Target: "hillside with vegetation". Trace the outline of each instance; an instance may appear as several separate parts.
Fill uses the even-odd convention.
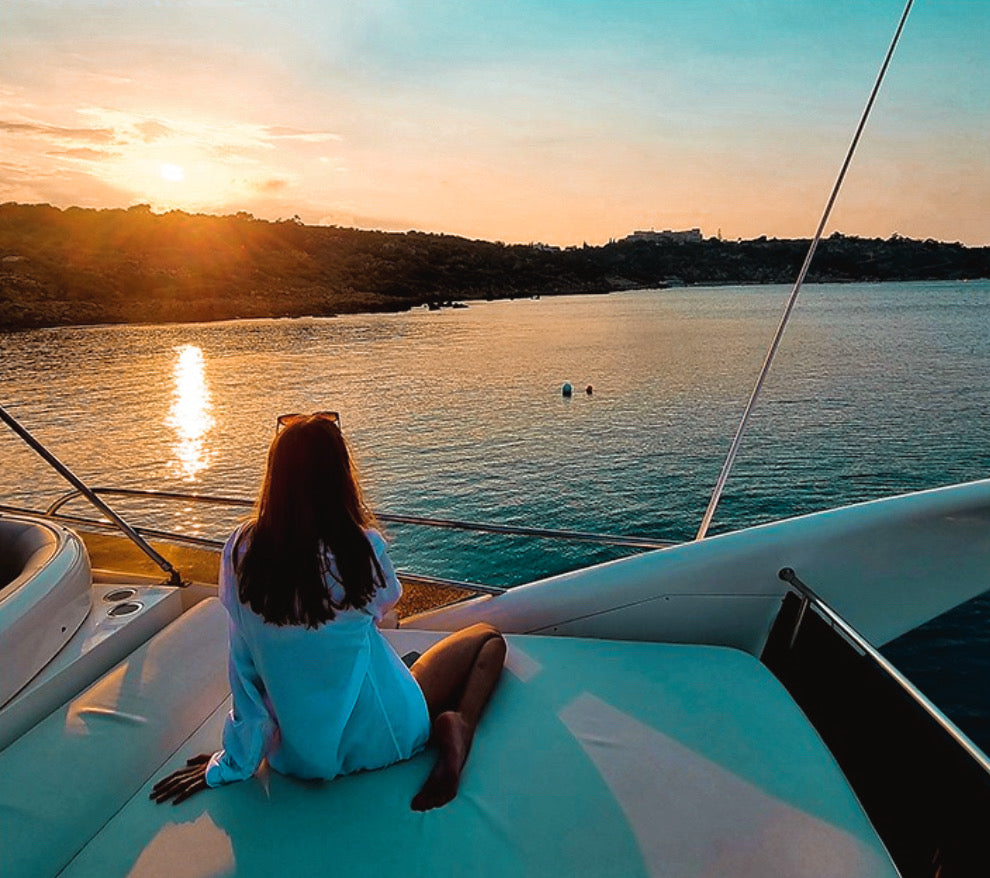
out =
[[[126,209],[97,210],[7,203],[0,206],[0,329],[116,322],[187,322],[236,318],[317,315],[396,310],[476,299],[601,292],[672,285],[792,282],[807,251],[808,240],[760,239],[730,242],[713,238],[699,241],[622,240],[603,245],[559,249],[537,244],[513,245],[418,232],[390,233],[305,225],[296,219],[270,222],[242,213],[231,216],[194,215],[178,211],[155,215],[145,204]],[[893,281],[990,277],[990,248],[893,237],[885,240],[848,237],[836,233],[820,244],[808,281]]]

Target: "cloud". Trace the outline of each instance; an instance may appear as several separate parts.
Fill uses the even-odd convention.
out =
[[[320,143],[332,141],[339,141],[343,139],[341,135],[331,132],[309,131],[293,128],[276,126],[264,128],[264,134],[272,139],[293,140],[310,143]]]
[[[0,120],[0,130],[14,134],[23,134],[44,136],[61,140],[78,141],[93,143],[105,143],[112,142],[115,138],[115,133],[112,129],[104,128],[70,128],[31,122],[17,122]]]
[[[254,183],[254,188],[259,192],[266,194],[275,194],[288,188],[290,184],[288,180],[277,178],[272,178]]]
[[[147,120],[147,121],[136,123],[133,127],[142,137],[144,141],[149,143],[171,135],[173,133],[171,128],[155,120]]]
[[[52,156],[61,156],[88,161],[100,161],[116,157],[119,153],[109,150],[99,150],[86,147],[79,147],[61,150],[49,150],[46,154]]]
[[[0,163],[0,201],[15,201],[25,203],[48,203],[63,207],[72,206],[97,207],[126,206],[134,202],[133,192],[103,181],[91,173],[64,166],[60,168],[40,168],[35,161],[29,165],[20,165],[13,163]]]
[[[274,148],[269,144],[259,143],[226,143],[206,148],[207,153],[212,157],[223,161],[234,160],[256,164],[257,160],[251,153],[259,149],[269,150]]]

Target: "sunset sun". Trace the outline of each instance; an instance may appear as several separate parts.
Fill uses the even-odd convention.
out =
[[[169,182],[176,183],[184,181],[185,177],[185,172],[182,166],[171,163],[163,163],[159,169],[159,174],[161,178]]]

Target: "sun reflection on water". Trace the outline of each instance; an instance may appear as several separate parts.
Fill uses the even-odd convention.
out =
[[[205,361],[201,348],[193,345],[182,345],[175,349],[178,356],[173,369],[174,382],[173,401],[166,420],[166,425],[175,431],[176,441],[173,447],[177,459],[170,466],[187,481],[195,479],[196,475],[210,466],[210,455],[203,441],[215,422],[211,414],[212,406],[211,397],[205,374]]]

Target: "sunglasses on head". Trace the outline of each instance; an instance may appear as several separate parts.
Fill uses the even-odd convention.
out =
[[[299,413],[290,413],[279,415],[276,421],[276,434],[283,428],[297,421],[313,417],[325,419],[336,425],[338,429],[341,429],[341,423],[339,413],[335,411],[319,411],[311,414]]]

